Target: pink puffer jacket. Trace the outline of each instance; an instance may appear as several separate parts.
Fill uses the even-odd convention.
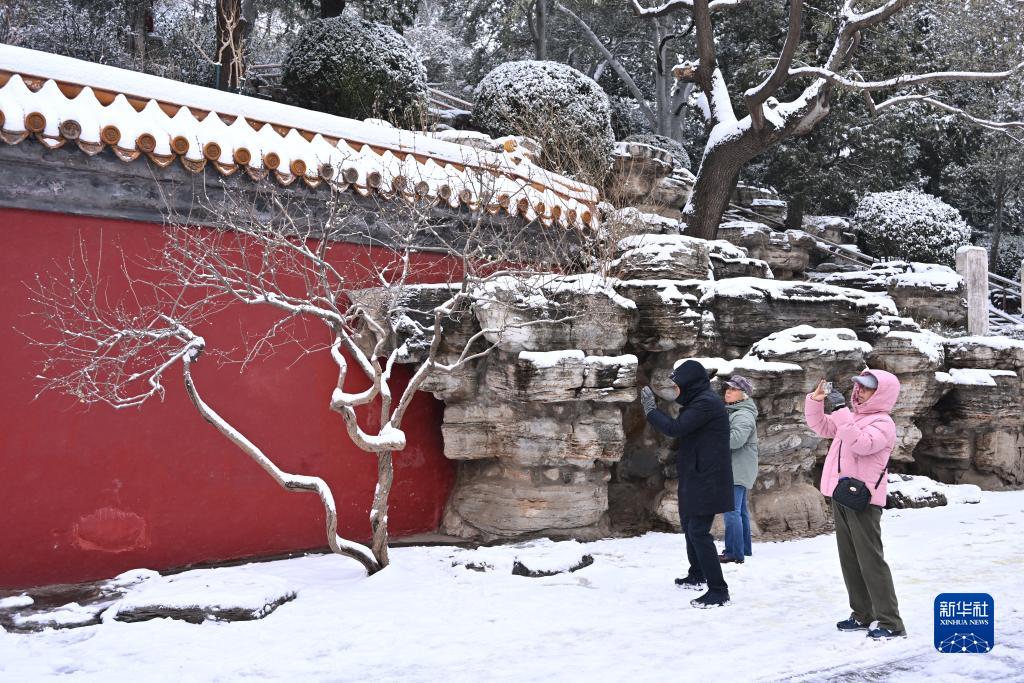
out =
[[[867,402],[859,403],[860,385],[855,382],[851,408],[842,408],[829,415],[824,414],[824,402],[812,400],[809,393],[805,401],[805,416],[808,426],[821,437],[834,439],[826,457],[819,489],[825,495],[830,497],[840,477],[853,477],[865,482],[872,491],[871,504],[884,507],[886,502],[887,486],[885,473],[896,438],[895,423],[889,414],[898,400],[900,385],[898,378],[889,372],[878,370],[866,370],[861,374],[872,374],[878,381],[879,387]]]

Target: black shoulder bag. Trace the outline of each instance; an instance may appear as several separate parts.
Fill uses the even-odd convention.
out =
[[[872,494],[865,482],[853,477],[840,477],[832,494],[832,499],[840,505],[857,512],[865,510],[869,504]],[[876,491],[886,473],[887,467],[881,473],[874,487]],[[842,443],[838,454],[838,471],[841,475],[841,453]]]

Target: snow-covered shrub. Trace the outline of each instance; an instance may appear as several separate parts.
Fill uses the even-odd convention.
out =
[[[614,141],[608,97],[597,83],[572,67],[551,61],[520,61],[504,63],[493,70],[479,83],[473,115],[475,124],[492,136],[524,135],[538,140],[542,146],[542,163],[549,168],[595,182],[607,172]]]
[[[295,40],[284,63],[282,81],[288,103],[303,107],[354,118],[376,117],[401,121],[415,115],[425,102],[427,89],[425,71],[408,42],[390,27],[370,22],[354,16],[342,15],[310,22]]]
[[[930,195],[914,191],[901,190],[889,192],[868,193],[859,203],[853,221],[854,226],[865,250],[873,256],[953,265],[958,247],[970,244],[971,230],[957,209]]]
[[[627,137],[626,141],[646,144],[663,150],[671,154],[675,166],[689,169],[691,161],[688,153],[683,145],[677,141],[666,136],[650,133],[652,134],[638,134]]]

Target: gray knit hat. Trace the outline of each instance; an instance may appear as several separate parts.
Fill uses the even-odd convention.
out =
[[[725,386],[740,390],[748,396],[753,396],[753,385],[748,379],[740,375],[733,375],[725,382]]]

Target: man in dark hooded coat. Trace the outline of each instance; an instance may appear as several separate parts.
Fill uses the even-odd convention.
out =
[[[690,602],[693,606],[703,608],[726,605],[729,601],[728,587],[724,579],[717,551],[710,530],[715,514],[733,511],[734,502],[730,444],[730,423],[723,400],[712,390],[706,369],[696,361],[688,360],[675,369],[670,379],[678,386],[676,402],[682,406],[678,416],[673,419],[655,407],[654,394],[647,386],[641,390],[641,399],[648,421],[659,431],[678,440],[676,463],[679,477],[679,504],[682,529],[685,535],[689,568],[687,577],[675,580],[678,585],[699,590],[707,585],[707,593]]]

